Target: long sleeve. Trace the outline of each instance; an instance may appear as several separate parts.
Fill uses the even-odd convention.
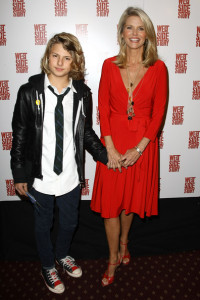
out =
[[[110,108],[110,71],[111,73],[110,66],[110,62],[111,61],[105,60],[103,64],[102,71],[99,88],[98,100],[98,104],[100,119],[101,134],[102,136],[106,136],[111,135],[110,122],[109,124]]]
[[[13,115],[12,124],[13,133],[13,137],[11,153],[11,167],[13,174],[13,175],[15,182],[24,182],[26,177],[25,166],[26,150],[28,131],[29,116],[27,103],[23,89],[23,87],[22,86],[19,90],[15,107]]]
[[[154,93],[153,105],[152,116],[151,121],[144,135],[144,136],[148,138],[153,142],[154,142],[158,133],[163,120],[163,118],[165,111],[167,98],[168,90],[168,84],[167,71],[166,67],[164,63],[160,61],[160,63],[158,67],[157,76],[157,80]]]
[[[86,97],[84,97],[84,101],[85,103],[84,107],[86,115],[85,123],[84,138],[84,145],[86,149],[93,157],[96,161],[99,161],[103,163],[103,164],[107,164],[107,153],[106,149],[102,143],[101,142],[99,138],[96,134],[92,127],[92,97],[90,92],[88,92]]]

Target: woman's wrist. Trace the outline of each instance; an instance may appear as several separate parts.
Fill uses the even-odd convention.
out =
[[[111,145],[107,146],[106,147],[107,152],[110,152],[114,150],[115,149],[114,146],[109,146]]]
[[[142,156],[142,152],[140,148],[137,146],[134,147],[136,150],[140,155],[141,156]]]

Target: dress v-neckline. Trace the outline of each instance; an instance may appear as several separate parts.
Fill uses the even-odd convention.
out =
[[[138,89],[140,85],[143,81],[146,76],[147,72],[148,73],[151,66],[149,67],[148,68],[144,75],[140,80],[137,85],[134,89],[132,93],[132,94]],[[119,66],[118,68],[117,66],[118,70],[122,84],[127,94],[127,89],[124,82],[121,74]]]

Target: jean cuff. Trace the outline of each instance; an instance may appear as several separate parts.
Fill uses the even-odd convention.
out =
[[[42,266],[42,269],[47,270],[49,270],[55,268],[55,263],[54,265],[50,267],[46,267]]]

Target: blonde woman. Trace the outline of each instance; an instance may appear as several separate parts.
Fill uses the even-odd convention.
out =
[[[162,122],[166,106],[167,92],[167,71],[164,62],[158,59],[155,32],[152,22],[144,11],[130,6],[123,13],[118,24],[118,30],[119,54],[104,61],[99,89],[99,106],[101,133],[101,140],[105,144],[108,154],[108,168],[98,161],[97,165],[91,207],[95,212],[99,212],[104,220],[105,227],[109,248],[109,264],[102,280],[102,285],[107,286],[113,282],[115,270],[121,263],[125,265],[129,264],[131,258],[128,249],[128,236],[134,213],[142,218],[158,214],[158,142],[157,135]]]

